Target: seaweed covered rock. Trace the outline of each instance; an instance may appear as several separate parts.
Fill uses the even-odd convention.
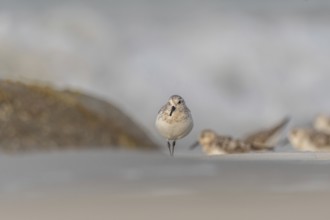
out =
[[[153,150],[159,148],[134,121],[117,108],[111,104],[91,96],[77,92],[67,91],[59,91],[47,86],[35,85],[9,81],[0,81],[0,151],[11,152],[19,152],[42,151],[62,149],[103,148],[107,147],[114,148]]]

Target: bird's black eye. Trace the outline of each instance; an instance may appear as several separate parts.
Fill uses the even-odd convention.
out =
[[[177,102],[179,103],[177,104],[181,104],[181,100]]]

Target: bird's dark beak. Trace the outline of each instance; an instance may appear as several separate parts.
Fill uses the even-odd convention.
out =
[[[172,116],[172,114],[176,109],[176,107],[174,106],[172,106],[171,110],[169,115]]]
[[[199,143],[197,140],[194,144],[189,147],[190,150],[192,150],[196,148],[199,144]]]

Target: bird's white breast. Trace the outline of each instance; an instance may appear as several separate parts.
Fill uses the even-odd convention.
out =
[[[191,117],[186,118],[186,119],[179,122],[172,121],[172,123],[169,123],[161,118],[158,118],[156,121],[155,125],[159,132],[162,136],[169,140],[175,140],[180,139],[184,137],[189,134],[193,127],[193,122],[191,118]]]

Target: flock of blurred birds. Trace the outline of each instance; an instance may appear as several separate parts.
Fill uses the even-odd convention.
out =
[[[216,155],[238,153],[244,153],[258,151],[274,151],[275,147],[282,146],[289,142],[293,148],[299,151],[322,152],[330,152],[330,116],[323,114],[318,114],[314,120],[312,127],[296,127],[289,130],[285,136],[284,132],[291,119],[286,117],[271,127],[254,132],[242,138],[235,138],[231,136],[219,134],[212,130],[206,129],[201,131],[197,142],[189,148],[193,149],[200,145],[204,153],[208,155]]]

